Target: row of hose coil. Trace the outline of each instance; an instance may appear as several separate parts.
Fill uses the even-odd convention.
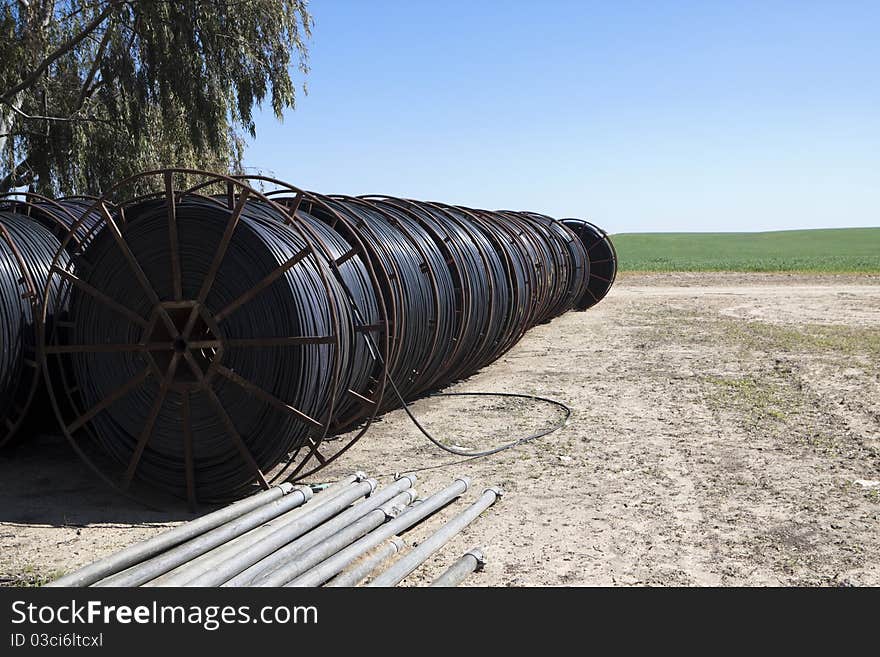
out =
[[[583,220],[558,221],[532,212],[489,211],[387,197],[324,196],[261,177],[236,178],[183,169],[165,169],[124,180],[99,199],[74,198],[52,201],[31,195],[10,197],[0,205],[0,237],[3,357],[0,399],[6,441],[20,426],[36,390],[44,390],[72,447],[99,476],[120,491],[142,498],[158,492],[190,500],[191,506],[246,496],[255,487],[306,477],[341,455],[364,434],[375,416],[474,373],[510,349],[528,329],[574,308],[585,309],[602,298],[613,281],[617,262],[608,236]]]

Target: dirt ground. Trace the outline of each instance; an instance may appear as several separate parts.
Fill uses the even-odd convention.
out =
[[[541,395],[560,400],[573,409],[567,427],[550,436],[488,458],[465,462],[428,444],[400,410],[385,416],[346,456],[313,479],[327,482],[360,468],[386,482],[392,473],[420,469],[418,491],[426,497],[462,473],[473,481],[463,498],[403,537],[413,545],[492,485],[502,485],[505,496],[405,582],[426,584],[469,547],[481,546],[489,557],[485,570],[469,579],[468,585],[880,585],[880,277],[725,274],[622,275],[606,300],[587,313],[571,313],[534,329],[503,358],[452,391],[502,391]],[[143,510],[102,489],[57,438],[37,438],[0,460],[0,575],[6,583],[26,584],[45,580],[152,534],[184,517]],[[454,397],[421,400],[412,407],[425,426],[451,444],[481,449],[510,440],[556,420],[558,412],[536,403]]]

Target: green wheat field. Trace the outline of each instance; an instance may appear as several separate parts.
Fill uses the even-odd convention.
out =
[[[713,271],[856,273],[880,273],[880,228],[845,228],[749,233],[630,233],[611,235],[618,254],[620,271]]]

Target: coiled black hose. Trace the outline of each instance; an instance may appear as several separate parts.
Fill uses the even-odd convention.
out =
[[[70,243],[70,248],[75,249],[101,226],[102,219],[101,214],[96,208],[94,198],[82,196],[74,196],[50,200],[34,200],[30,214],[37,221],[47,228],[61,240],[75,227],[74,238]]]
[[[347,342],[341,345],[341,351],[345,358],[345,369],[340,378],[346,385],[340,392],[338,401],[334,409],[335,416],[333,430],[347,428],[368,414],[362,399],[371,397],[376,393],[377,371],[376,359],[368,342],[361,337],[360,333],[378,325],[380,320],[376,291],[364,262],[353,254],[354,247],[343,235],[301,209],[297,215],[302,227],[311,234],[340,278],[344,294],[359,301],[357,308],[360,314],[346,318],[353,326],[346,334]],[[285,223],[288,218],[266,203],[251,202],[247,209],[248,213],[260,212],[266,219]],[[350,298],[341,304],[349,311],[354,307]]]
[[[36,354],[42,318],[40,291],[47,285],[50,267],[60,243],[52,233],[26,215],[0,210],[0,446],[10,442],[25,420],[36,393],[40,375]],[[51,334],[57,309],[54,302],[46,309],[46,332]]]
[[[559,222],[574,233],[578,238],[584,248],[589,264],[589,275],[586,289],[574,302],[573,307],[577,310],[585,310],[593,306],[604,298],[613,284],[617,274],[617,255],[612,241],[606,232],[594,224],[584,219],[566,218]]]
[[[306,442],[310,429],[319,425],[351,376],[350,350],[336,348],[334,332],[342,344],[351,344],[349,306],[339,287],[325,285],[308,255],[284,272],[257,297],[218,317],[222,312],[307,248],[306,242],[279,219],[269,217],[269,207],[246,203],[203,303],[198,307],[189,341],[211,344],[184,361],[182,344],[155,350],[79,351],[73,355],[73,375],[78,385],[77,408],[92,409],[141,376],[144,381],[90,420],[93,435],[104,452],[148,484],[182,496],[186,491],[185,460],[192,459],[200,500],[226,499],[246,489],[254,479],[253,467],[269,470]],[[223,239],[231,209],[214,199],[189,195],[176,204],[181,294],[176,295],[169,259],[167,211],[164,200],[148,200],[125,208],[124,239],[159,299],[175,328],[182,330],[190,321],[195,305],[173,299],[199,299]],[[83,253],[91,268],[81,280],[149,324],[145,327],[120,314],[116,308],[74,286],[69,309],[74,324],[69,341],[77,345],[170,343],[174,337],[122,251],[107,230],[101,230]],[[193,453],[187,456],[181,436],[183,405],[187,404]],[[297,336],[312,336],[324,342],[289,345],[270,343]],[[258,395],[261,390],[297,410],[288,413]],[[229,437],[224,415],[233,420],[244,447]],[[337,377],[335,361],[339,358],[344,377]],[[208,388],[197,385],[205,378],[211,379]],[[151,427],[144,446],[144,427]]]

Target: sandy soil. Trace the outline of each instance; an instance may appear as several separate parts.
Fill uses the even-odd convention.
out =
[[[426,584],[469,547],[482,546],[490,561],[469,585],[880,585],[880,277],[719,274],[622,275],[606,300],[587,313],[571,313],[532,331],[504,358],[452,390],[518,392],[553,397],[573,408],[565,430],[492,457],[464,462],[427,444],[400,410],[385,417],[340,461],[316,478],[329,481],[357,469],[384,476],[421,468],[418,489],[425,496],[463,473],[474,481],[471,490],[459,501],[404,537],[415,544],[490,485],[502,485],[506,496],[405,582]],[[154,533],[184,517],[145,511],[103,490],[58,440],[40,437],[0,461],[0,576],[8,583],[30,583],[73,568]],[[418,401],[412,408],[430,430],[450,443],[475,448],[500,444],[556,420],[556,412],[538,404],[474,398],[435,398]]]

